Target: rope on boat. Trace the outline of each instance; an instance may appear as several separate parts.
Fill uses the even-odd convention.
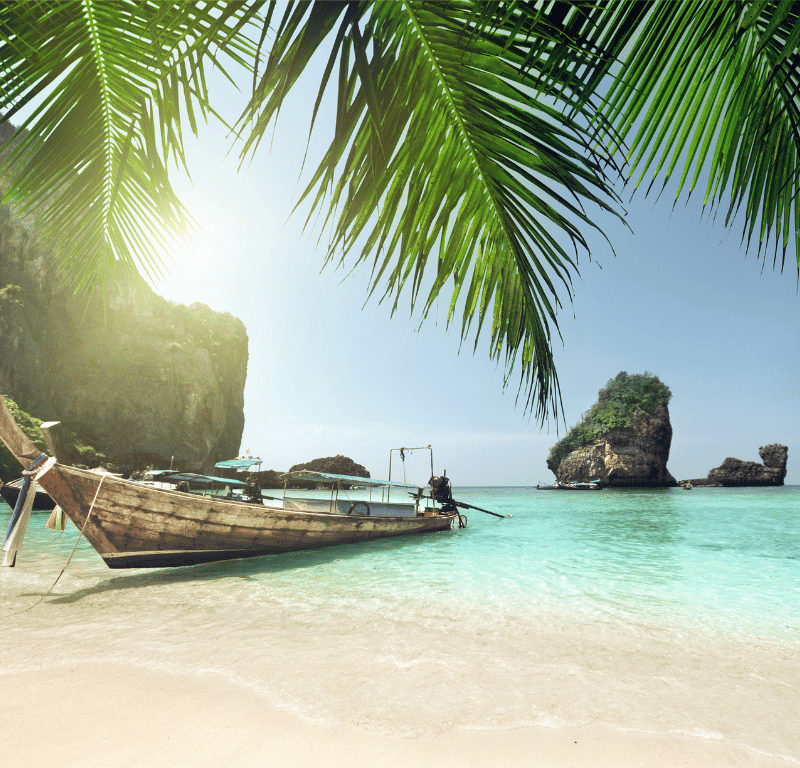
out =
[[[44,595],[41,596],[37,601],[27,608],[9,615],[14,616],[31,610],[44,600],[53,590],[70,563],[72,558],[83,535],[86,526],[93,511],[99,492],[104,480],[109,475],[102,475],[88,513],[71,552],[67,561],[53,583]]]

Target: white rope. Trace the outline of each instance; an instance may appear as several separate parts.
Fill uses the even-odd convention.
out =
[[[71,552],[67,561],[53,583],[44,595],[41,596],[37,601],[27,608],[9,615],[14,616],[31,610],[44,600],[51,592],[54,588],[70,563],[73,556],[77,548],[79,542],[83,535],[86,526],[92,513],[101,487],[104,480],[108,475],[103,474],[101,478],[83,525],[80,530],[79,535]]]

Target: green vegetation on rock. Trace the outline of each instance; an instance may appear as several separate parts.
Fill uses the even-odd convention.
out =
[[[94,468],[106,462],[105,455],[81,439],[71,430],[62,427],[64,456],[59,452],[59,460],[73,465],[84,466]],[[10,398],[4,395],[2,396],[13,418],[25,434],[42,452],[49,453],[49,449],[40,428],[42,421],[20,409],[18,405]],[[0,480],[6,482],[19,477],[23,468],[6,447],[0,443]]]
[[[552,447],[547,460],[548,467],[555,471],[565,457],[574,451],[587,446],[614,430],[627,428],[631,426],[633,418],[637,412],[652,414],[655,410],[668,404],[671,397],[670,389],[657,377],[648,372],[632,375],[622,371],[598,392],[598,400],[583,416],[580,422],[571,428],[567,435]]]

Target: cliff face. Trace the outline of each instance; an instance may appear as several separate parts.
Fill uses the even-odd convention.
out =
[[[598,479],[606,487],[672,487],[678,484],[666,468],[672,437],[672,430],[667,406],[661,406],[651,414],[639,412],[633,416],[631,427],[613,430],[590,445],[570,453],[556,466],[548,465],[559,482],[587,482]]]
[[[564,438],[553,445],[546,463],[560,483],[582,483],[597,481],[605,487],[670,487],[678,485],[666,468],[671,445],[672,431],[668,409],[671,392],[666,385],[650,373],[632,374],[622,371],[598,392],[598,399]]]
[[[244,425],[243,394],[248,357],[246,329],[241,321],[228,314],[216,313],[200,303],[187,307],[161,299],[140,279],[120,290],[110,289],[104,302],[99,295],[76,297],[59,277],[51,254],[35,242],[35,224],[14,220],[6,206],[0,206],[0,390],[14,398],[22,409],[46,420],[59,420],[82,441],[99,449],[110,461],[124,469],[149,464],[169,467],[172,456],[180,469],[207,471],[216,461],[237,455]]]
[[[720,466],[711,470],[708,475],[707,484],[720,485],[726,487],[772,486],[783,486],[785,478],[788,453],[788,447],[780,444],[771,444],[759,448],[759,454],[762,459],[763,464],[728,457]]]

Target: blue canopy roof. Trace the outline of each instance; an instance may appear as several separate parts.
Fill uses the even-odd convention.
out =
[[[416,489],[421,486],[396,481],[380,480],[368,478],[307,470],[302,470],[286,473],[286,476],[293,479],[336,484],[340,482],[355,485],[367,487],[396,487],[410,489]]]
[[[215,467],[220,468],[224,468],[235,469],[243,471],[247,470],[254,466],[260,467],[262,461],[259,459],[232,459],[215,463]]]
[[[233,487],[243,487],[247,484],[242,481],[221,477],[184,472],[178,472],[171,470],[152,470],[146,474],[156,480],[175,484],[183,482],[202,484],[224,484]]]

